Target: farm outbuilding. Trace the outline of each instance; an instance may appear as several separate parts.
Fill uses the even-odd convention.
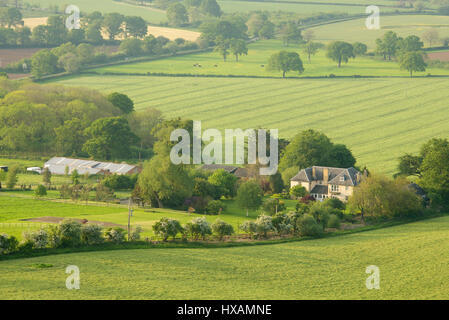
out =
[[[52,174],[61,175],[65,174],[67,169],[69,174],[76,170],[80,174],[84,174],[88,173],[89,175],[104,174],[116,174],[121,175],[139,173],[141,169],[137,166],[124,163],[101,162],[93,160],[88,160],[76,159],[61,157],[54,157],[49,160],[44,164],[44,168],[48,168]]]

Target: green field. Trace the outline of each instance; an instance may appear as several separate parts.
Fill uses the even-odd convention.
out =
[[[271,55],[281,50],[295,51],[299,53],[303,61],[305,72],[300,76],[309,77],[320,77],[332,74],[339,76],[351,76],[355,75],[368,76],[410,76],[406,70],[400,70],[398,63],[394,61],[385,61],[378,57],[361,56],[350,60],[348,64],[344,64],[339,69],[337,64],[326,57],[325,49],[319,51],[317,55],[312,57],[310,64],[306,55],[298,45],[283,46],[280,40],[272,40],[268,41],[260,41],[249,45],[248,55],[240,57],[237,63],[234,56],[229,56],[225,63],[218,53],[214,52],[186,55],[145,62],[118,65],[99,68],[92,70],[99,73],[118,73],[145,74],[149,72],[153,73],[176,74],[207,75],[229,75],[271,77],[282,77],[281,72],[267,70],[266,66]],[[428,68],[426,72],[418,72],[415,76],[424,76],[428,74],[437,75],[449,75],[449,70],[433,68]],[[286,76],[299,77],[299,73],[291,72]],[[198,63],[202,67],[194,67]]]
[[[373,3],[366,0],[314,0],[310,1],[290,0],[286,0],[278,1],[274,0],[270,1],[256,0],[247,1],[243,0],[219,0],[218,2],[223,11],[227,13],[259,11],[270,11],[275,12],[280,11],[289,12],[293,12],[302,16],[309,16],[313,14],[326,13],[365,14],[365,8]],[[405,11],[411,9],[407,9],[398,7],[398,1],[391,1],[381,0],[374,3],[381,7],[382,12],[389,12],[397,10]]]
[[[368,30],[365,25],[365,19],[360,19],[330,24],[312,28],[316,36],[316,40],[325,42],[329,41],[340,40],[352,42],[360,41],[368,45],[371,49],[375,48],[375,40],[383,35],[386,31],[393,31],[404,37],[412,35],[422,36],[423,33],[434,27],[439,33],[440,38],[449,37],[449,16],[419,15],[410,15],[384,16],[380,15],[381,30]]]
[[[78,6],[81,12],[88,13],[95,11],[99,11],[103,13],[118,12],[125,15],[134,16],[140,16],[148,21],[148,22],[156,24],[167,21],[165,11],[151,8],[134,6],[126,3],[110,0],[71,0],[69,4]],[[33,4],[39,5],[43,8],[48,8],[49,5],[56,5],[64,10],[67,4],[59,0],[32,0]]]
[[[81,219],[86,219],[90,221],[96,221],[113,223],[123,226],[127,226],[128,220],[128,209],[126,205],[119,205],[89,202],[87,206],[83,201],[76,203],[69,200],[51,200],[48,198],[34,199],[31,192],[20,192],[4,192],[0,193],[0,233],[5,233],[9,235],[13,235],[22,240],[23,231],[36,230],[46,223],[44,222],[36,222],[22,221],[25,219],[47,217],[57,217]],[[177,220],[184,224],[196,217],[204,217],[200,214],[192,214],[182,211],[166,209],[145,209],[134,207],[134,213],[131,221],[133,226],[139,225],[143,228],[143,232],[142,236],[149,237],[155,236],[152,230],[152,225],[163,217],[169,217]],[[224,200],[226,208],[220,216],[214,215],[206,215],[206,219],[212,224],[218,217],[233,225],[237,233],[241,224],[246,220],[254,220],[261,212],[250,210],[247,218],[244,209],[239,208],[233,200]],[[294,200],[286,200],[287,210],[294,210],[296,203]],[[50,196],[54,199],[59,198],[55,191]]]
[[[256,299],[449,299],[448,273],[449,255],[449,216],[420,222],[344,236],[282,244],[244,247],[205,249],[149,249],[77,253],[4,261],[0,261],[0,299]],[[81,290],[66,290],[65,285],[65,268],[69,265],[75,265],[80,268]],[[380,268],[380,290],[367,290],[365,268],[374,264]],[[37,264],[47,264],[49,268],[36,268]]]
[[[280,137],[291,137],[300,131],[311,128],[322,131],[336,142],[346,144],[354,153],[360,166],[366,165],[372,170],[392,174],[396,171],[397,159],[400,155],[418,151],[421,144],[434,137],[448,137],[447,124],[449,120],[447,109],[449,79],[443,78],[387,79],[279,79],[212,78],[119,76],[85,76],[64,79],[58,83],[76,86],[87,86],[106,92],[120,91],[129,95],[135,102],[138,110],[150,107],[160,109],[167,118],[178,117],[201,120],[204,128],[256,128],[260,126],[268,128],[278,128]]]

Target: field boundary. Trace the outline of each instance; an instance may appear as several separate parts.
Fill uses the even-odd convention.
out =
[[[105,76],[130,76],[153,77],[169,77],[202,78],[239,78],[262,79],[279,79],[283,80],[294,79],[333,79],[384,79],[399,78],[410,79],[410,76],[405,75],[403,76],[364,76],[360,75],[340,76],[335,75],[335,76],[326,75],[320,76],[289,76],[285,78],[281,76],[262,76],[240,75],[227,75],[187,74],[181,73],[177,74],[163,73],[154,73],[150,72],[144,73],[126,73],[106,72],[102,73],[94,71],[84,71],[76,75]],[[413,78],[449,78],[449,74],[445,75],[434,75],[429,74],[422,76],[418,76],[414,75]],[[72,76],[75,74],[67,74],[61,75],[59,77]]]
[[[106,243],[102,245],[80,247],[76,248],[56,248],[36,249],[26,252],[17,252],[7,255],[0,255],[0,261],[39,257],[53,255],[88,252],[125,250],[148,249],[209,249],[222,248],[245,247],[264,245],[275,245],[287,243],[338,237],[365,232],[388,228],[448,216],[448,213],[438,213],[424,217],[404,220],[395,220],[376,224],[349,230],[342,230],[326,234],[320,237],[301,237],[295,236],[282,239],[269,240],[235,241],[226,242],[200,241],[192,241],[188,242],[182,241],[170,242],[172,241],[163,242],[159,241],[155,243],[142,241],[136,242],[126,242],[119,244]]]

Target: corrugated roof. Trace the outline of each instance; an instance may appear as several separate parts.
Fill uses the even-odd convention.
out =
[[[69,169],[69,173],[74,172],[72,171],[77,170],[79,174],[83,174],[87,173],[91,175],[99,174],[99,173],[107,171],[112,174],[127,174],[132,170],[136,168],[136,166],[123,163],[121,164],[114,163],[108,162],[101,162],[93,160],[88,160],[76,159],[61,157],[54,157],[49,160],[45,163],[44,167],[48,168],[52,174],[65,174],[66,167],[70,168]]]

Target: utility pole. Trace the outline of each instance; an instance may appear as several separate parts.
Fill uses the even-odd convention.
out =
[[[128,202],[128,243],[130,240],[131,224],[130,225],[132,213],[132,197],[129,197]]]

